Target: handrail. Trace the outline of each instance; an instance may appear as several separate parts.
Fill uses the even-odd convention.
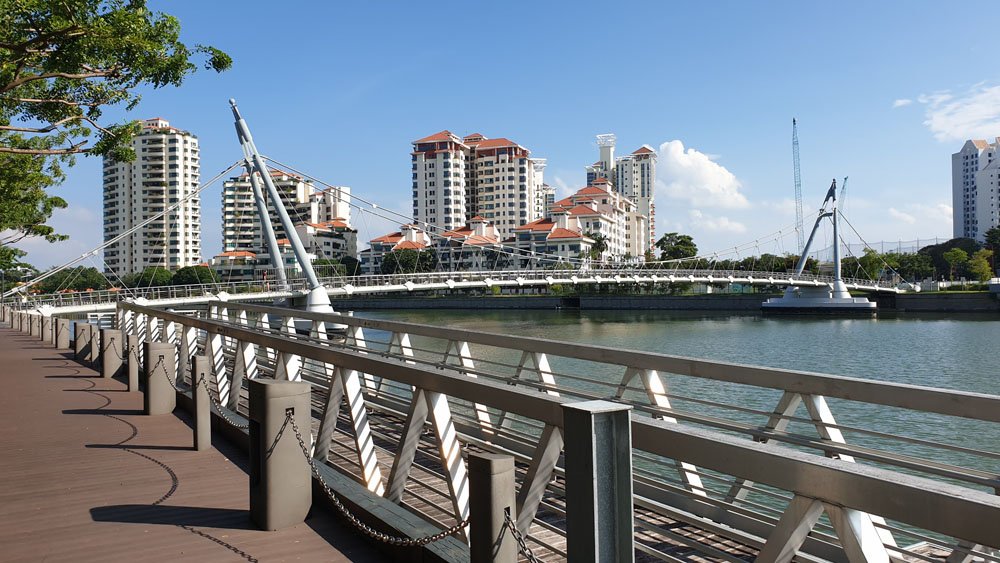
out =
[[[633,447],[637,450],[704,467],[739,478],[751,480],[833,506],[877,514],[938,533],[985,545],[1000,546],[1000,497],[959,485],[907,475],[898,471],[832,459],[773,444],[762,444],[710,430],[632,415]],[[563,427],[561,406],[569,400],[467,375],[460,366],[442,365],[432,368],[394,357],[328,346],[290,334],[280,334],[123,302],[119,309],[205,331],[210,340],[214,334],[238,342],[255,344],[275,351],[278,357],[297,357],[377,376],[404,386],[437,393],[531,419],[556,428]],[[260,307],[264,313],[323,322],[352,320],[342,315],[318,315],[295,310]],[[904,393],[927,393],[933,389],[871,382]],[[625,352],[626,356],[650,360],[663,355]],[[807,372],[786,372],[807,379],[818,376]],[[952,398],[966,395],[947,391]],[[237,304],[251,311],[259,307]],[[541,341],[544,345],[570,344]],[[845,378],[860,385],[863,381]],[[998,398],[980,396],[991,401]],[[425,325],[400,324],[408,327]]]
[[[733,383],[850,400],[1000,423],[1000,396],[900,383],[878,381],[804,371],[755,366],[634,350],[480,331],[473,331],[406,322],[368,319],[335,313],[318,313],[294,310],[293,315],[297,318],[393,332],[399,332],[547,354],[596,362],[619,365]],[[217,302],[216,305],[279,316],[290,314],[289,309],[246,303]]]

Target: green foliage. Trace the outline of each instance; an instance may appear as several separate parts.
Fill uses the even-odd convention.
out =
[[[345,275],[350,276],[356,276],[361,274],[361,262],[356,257],[344,255],[340,260],[341,264],[343,264],[345,268]]]
[[[314,271],[318,277],[325,277],[346,276],[346,266],[339,261],[331,259],[317,259],[312,262]]]
[[[994,254],[992,250],[984,249],[980,249],[974,253],[968,261],[966,267],[969,274],[973,279],[984,282],[993,277],[993,270],[990,261]]]
[[[893,267],[900,275],[903,279],[911,281],[918,281],[934,275],[934,268],[930,256],[923,254],[906,254],[888,253],[882,256],[889,265]]]
[[[403,250],[393,251],[388,253],[384,256],[380,267],[382,274],[411,273],[416,273],[431,272],[435,270],[438,262],[436,252],[432,249],[425,250],[401,249]]]
[[[948,264],[949,270],[949,277],[953,280],[956,274],[956,270],[964,266],[969,261],[969,254],[961,248],[955,247],[943,252],[942,255],[943,260]]]
[[[607,239],[603,234],[599,233],[585,232],[584,236],[589,238],[594,241],[589,250],[587,257],[593,260],[601,260],[603,253],[607,251],[608,247]]]
[[[96,268],[79,266],[74,268],[67,268],[45,279],[34,288],[43,293],[53,293],[64,290],[83,291],[90,289],[95,290],[107,289],[109,285],[105,277]]]
[[[205,67],[217,71],[227,70],[232,64],[230,57],[214,47],[198,45],[191,49],[179,40],[180,25],[175,17],[149,10],[143,0],[0,0],[0,205],[5,212],[0,216],[0,230],[14,231],[3,243],[27,236],[45,236],[50,242],[64,238],[45,224],[54,209],[67,206],[63,199],[49,196],[44,190],[63,182],[63,166],[73,166],[75,154],[103,155],[119,160],[135,159],[128,142],[139,129],[138,123],[127,121],[115,123],[102,118],[105,108],[122,105],[131,111],[140,101],[140,89],[179,85],[196,67],[192,60],[196,53],[205,59]]]
[[[944,257],[944,253],[954,248],[958,248],[964,251],[967,256],[972,254],[981,247],[974,239],[968,238],[956,238],[936,245],[931,245],[920,249],[918,253],[929,257],[933,266],[934,270],[932,274],[934,278],[945,276],[952,276],[957,272],[954,272],[952,266]]]
[[[656,241],[655,247],[660,250],[660,260],[672,260],[693,257],[697,255],[697,247],[691,236],[671,232],[664,235]]]
[[[126,286],[133,288],[154,287],[171,285],[174,275],[170,270],[160,267],[149,267],[141,272],[128,275],[123,280]]]
[[[173,274],[170,285],[193,285],[217,283],[220,281],[218,276],[211,268],[204,266],[199,265],[180,268]]]

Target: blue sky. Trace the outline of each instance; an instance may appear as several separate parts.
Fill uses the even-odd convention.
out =
[[[967,10],[939,2],[583,2],[561,3],[521,2],[169,2],[152,0],[150,5],[180,17],[185,42],[213,44],[233,55],[234,69],[220,75],[201,70],[181,87],[148,92],[130,118],[163,117],[201,138],[203,180],[211,177],[241,157],[226,100],[236,97],[262,152],[395,210],[410,209],[410,141],[443,129],[513,139],[548,161],[546,181],[564,191],[584,185],[584,166],[597,159],[595,134],[615,132],[621,154],[647,143],[660,151],[656,231],[678,230],[693,235],[701,250],[716,251],[759,238],[794,223],[791,151],[791,117],[799,119],[804,200],[807,213],[818,206],[831,178],[850,176],[845,213],[869,242],[950,236],[950,157],[968,136],[1000,136],[1000,70],[995,63],[995,22],[1000,21],[1000,3],[981,3]],[[56,216],[56,226],[73,238],[57,245],[28,240],[29,260],[41,268],[60,263],[100,244],[101,235],[100,161],[83,158],[57,190],[72,206]],[[218,185],[203,194],[203,254],[207,258],[221,250]],[[354,218],[364,235],[378,235],[396,229],[390,221]],[[762,251],[794,251],[793,241],[762,247]]]

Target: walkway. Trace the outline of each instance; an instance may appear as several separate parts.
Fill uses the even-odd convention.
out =
[[[185,419],[174,416],[142,417],[142,397],[118,381],[104,379],[73,361],[71,353],[59,352],[26,335],[0,327],[0,513],[0,543],[5,561],[299,561],[371,561],[384,559],[373,547],[325,513],[311,516],[307,523],[277,532],[257,531],[248,516],[248,483],[245,454],[218,438],[211,451],[198,452],[191,450],[191,431]]]

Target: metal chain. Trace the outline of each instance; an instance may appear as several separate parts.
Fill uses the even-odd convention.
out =
[[[107,353],[108,349],[112,349],[115,353],[119,360],[125,361],[125,358],[121,354],[118,346],[114,346],[115,342],[115,338],[110,338],[108,343],[104,347],[101,351],[102,355]]]
[[[505,525],[510,531],[518,546],[519,551],[530,563],[539,563],[541,560],[535,556],[530,548],[527,544],[525,537],[519,532],[514,521],[511,519],[509,511],[504,513]]]
[[[162,365],[164,360],[163,356],[160,356],[156,364],[153,366],[152,371],[155,372],[158,368],[163,367],[162,372],[164,377],[176,391],[182,393],[184,392],[169,375],[166,369],[166,367]]]
[[[310,455],[298,426],[293,417],[290,413],[286,413],[285,426],[290,422],[301,450],[312,471],[314,477],[318,480],[327,496],[333,503],[339,512],[347,518],[351,524],[370,537],[391,545],[402,546],[423,546],[440,540],[457,533],[469,525],[469,518],[465,519],[439,533],[418,538],[409,538],[389,535],[379,531],[364,523],[348,510],[335,493],[331,490],[322,477],[315,461]]]
[[[211,402],[215,407],[216,411],[227,423],[236,428],[241,429],[249,429],[249,422],[245,423],[240,423],[229,417],[226,413],[228,409],[222,406],[220,402],[216,400],[213,396],[204,376],[198,377],[197,385],[203,386]]]

